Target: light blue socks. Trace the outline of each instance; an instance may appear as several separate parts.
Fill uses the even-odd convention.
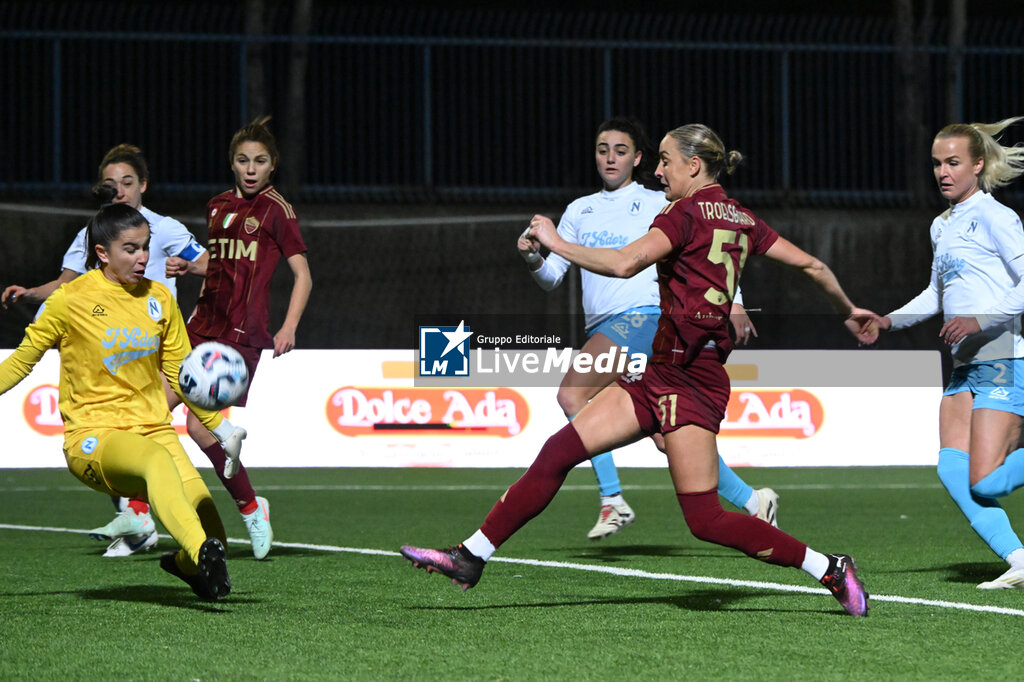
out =
[[[953,448],[942,448],[939,452],[939,460],[937,470],[938,476],[952,498],[968,520],[972,528],[1000,558],[1005,559],[1013,551],[1024,547],[1018,537],[1011,528],[1008,517],[1005,512],[995,500],[972,495],[969,479],[969,453]]]
[[[743,509],[753,493],[753,488],[745,482],[727,466],[723,459],[719,455],[719,478],[718,491],[721,496],[738,508]],[[605,497],[621,493],[621,485],[611,451],[592,457],[591,461],[599,486],[601,496]]]
[[[718,456],[719,465],[719,470],[718,475],[719,479],[718,488],[718,493],[724,498],[739,509],[743,509],[753,493],[753,489],[728,467],[720,455]]]
[[[621,484],[617,473],[617,469],[611,451],[593,456],[590,460],[599,486],[600,495],[603,497],[610,497],[616,495],[621,494]],[[568,418],[571,422],[575,415]]]
[[[984,478],[971,487],[971,491],[977,496],[988,498],[997,498],[1006,496],[1024,484],[1024,449],[1019,449],[1009,453],[1001,465]]]
[[[611,452],[606,452],[594,456],[590,459],[599,487],[601,497],[607,497],[621,493],[621,486],[614,460]]]

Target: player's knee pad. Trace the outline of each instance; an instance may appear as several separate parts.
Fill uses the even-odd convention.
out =
[[[723,544],[719,539],[721,522],[725,513],[718,499],[718,488],[699,493],[684,493],[676,494],[686,522],[693,535],[698,539],[719,544]]]

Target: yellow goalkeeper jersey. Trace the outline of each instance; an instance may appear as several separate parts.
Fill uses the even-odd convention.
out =
[[[46,300],[44,310],[27,329],[22,343],[0,366],[0,393],[6,392],[28,374],[46,351],[56,344],[60,354],[59,406],[67,432],[82,428],[124,428],[169,424],[171,416],[160,378],[161,371],[176,394],[181,395],[178,380],[179,366],[191,348],[180,311],[172,294],[165,285],[145,279],[131,287],[112,282],[97,268],[63,285]],[[221,413],[195,409],[195,413],[207,428],[215,428],[222,420]]]

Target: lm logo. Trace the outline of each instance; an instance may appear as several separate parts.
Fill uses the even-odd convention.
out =
[[[440,377],[461,376],[469,376],[469,339],[471,332],[462,320],[457,327],[419,327],[419,375]]]

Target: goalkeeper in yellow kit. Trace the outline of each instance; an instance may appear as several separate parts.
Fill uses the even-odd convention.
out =
[[[93,269],[52,293],[39,317],[30,325],[20,346],[0,365],[0,395],[26,377],[46,351],[56,344],[61,357],[59,405],[65,426],[64,452],[70,472],[91,488],[106,494],[145,499],[182,550],[162,557],[160,567],[189,584],[199,597],[214,600],[226,596],[232,589],[226,566],[225,531],[208,489],[185,452],[173,427],[160,375],[164,375],[175,393],[181,395],[178,383],[179,365],[191,349],[182,316],[173,296],[164,285],[144,278],[151,229],[141,212],[123,203],[104,206],[89,222],[87,241],[87,266]],[[223,443],[236,430],[220,413],[194,409],[201,422]]]

